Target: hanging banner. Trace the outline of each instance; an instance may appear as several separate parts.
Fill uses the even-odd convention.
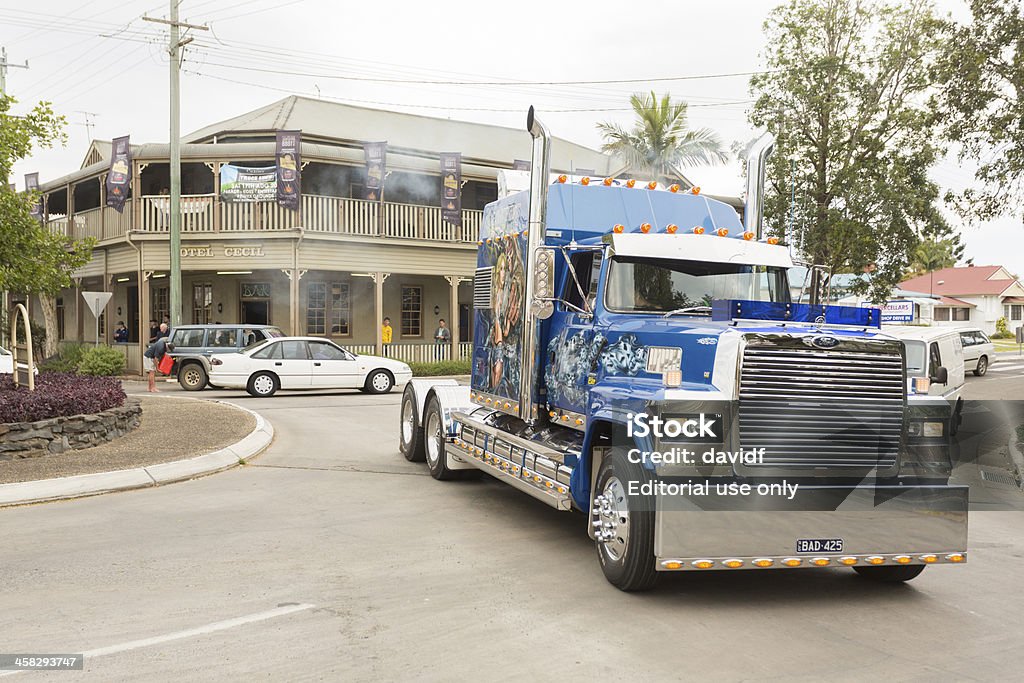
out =
[[[220,171],[220,192],[221,200],[228,203],[243,203],[267,201],[273,202],[277,200],[277,166],[259,167],[246,167],[224,164]]]
[[[523,160],[515,159],[513,163],[513,170],[520,171],[531,171],[531,162],[527,160]]]
[[[111,152],[110,165],[106,180],[106,205],[122,213],[130,190],[131,170],[131,155],[129,135],[113,139]]]
[[[278,131],[276,137],[277,188],[276,193],[278,204],[282,207],[296,211],[299,207],[301,192],[301,159],[300,155],[301,137],[301,131]]]
[[[366,183],[365,188],[367,200],[375,201],[380,199],[384,181],[386,162],[386,142],[364,143],[364,148],[366,163]]]
[[[461,153],[441,153],[440,158],[442,177],[442,220],[454,226],[461,227]]]
[[[37,192],[39,189],[39,172],[25,174],[25,188],[26,192]],[[42,220],[42,197],[40,196],[39,200],[33,204],[29,214],[36,220]]]

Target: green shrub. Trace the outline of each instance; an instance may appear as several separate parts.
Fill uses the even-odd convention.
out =
[[[39,365],[40,372],[65,372],[74,373],[78,371],[78,367],[85,353],[91,346],[74,342],[63,342],[58,349],[58,355],[50,358]]]
[[[1015,338],[1015,334],[1009,330],[1007,318],[1001,316],[996,322],[996,332],[989,337],[992,339],[1006,339]]]
[[[96,346],[85,351],[78,365],[78,372],[83,375],[106,376],[113,376],[120,375],[125,368],[126,358],[122,351],[106,346]]]
[[[409,363],[415,377],[432,376],[455,375],[468,375],[471,371],[471,363],[469,359],[457,361],[443,361],[427,363]]]

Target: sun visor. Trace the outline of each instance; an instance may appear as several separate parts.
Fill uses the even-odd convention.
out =
[[[787,247],[754,241],[710,235],[674,234],[651,234],[624,233],[610,235],[613,249],[616,255],[645,258],[668,259],[769,266],[785,268],[793,267],[793,262]]]

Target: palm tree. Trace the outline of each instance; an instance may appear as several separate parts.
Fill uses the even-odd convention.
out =
[[[930,280],[934,280],[934,271],[954,266],[957,260],[952,253],[952,243],[948,240],[926,240],[919,243],[915,251],[911,267],[913,274],[930,273]],[[933,281],[930,285],[931,289],[929,293],[933,294]]]
[[[629,163],[632,172],[648,174],[656,178],[671,178],[681,176],[681,167],[697,165],[724,163],[728,157],[717,135],[708,128],[690,129],[687,122],[687,102],[673,102],[667,93],[659,97],[652,91],[648,93],[636,93],[630,96],[630,104],[638,119],[629,131],[618,124],[609,122],[599,123],[598,127],[606,141],[601,150],[617,154]]]

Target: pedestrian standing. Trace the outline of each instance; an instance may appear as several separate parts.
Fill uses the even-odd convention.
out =
[[[445,345],[450,343],[451,337],[450,331],[447,327],[444,319],[439,319],[439,325],[434,334],[434,337],[437,345],[435,355],[435,360],[442,360],[444,356]]]
[[[127,343],[129,339],[129,333],[123,321],[119,321],[114,332],[114,343]]]
[[[393,334],[393,329],[391,325],[390,318],[384,317],[381,334],[383,354],[385,357],[389,357],[390,349],[390,345],[392,344]]]
[[[156,319],[151,319],[149,322],[149,332],[148,343],[151,344],[156,341],[159,336],[160,329]]]
[[[160,326],[160,336],[167,337],[170,335],[170,319],[169,315],[165,315],[163,321]]]

